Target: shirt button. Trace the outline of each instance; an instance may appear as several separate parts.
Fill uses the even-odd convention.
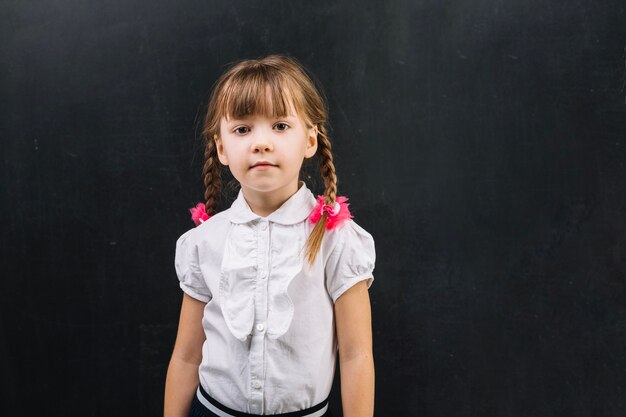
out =
[[[253,388],[257,389],[261,388],[261,383],[259,381],[255,380],[253,380],[251,385],[252,385]]]
[[[256,327],[257,331],[262,332],[264,331],[265,327],[263,323],[258,323]]]
[[[262,222],[260,226],[261,230],[263,230],[263,231],[267,229],[267,224],[266,222]]]

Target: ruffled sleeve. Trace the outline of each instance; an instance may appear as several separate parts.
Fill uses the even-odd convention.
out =
[[[328,259],[325,268],[327,290],[334,303],[343,293],[359,281],[366,280],[368,289],[373,282],[374,278],[372,273],[375,265],[375,247],[373,237],[366,231],[352,220],[347,220],[343,226],[329,233],[336,233],[337,242]]]
[[[191,229],[179,237],[176,243],[175,260],[175,268],[180,284],[180,288],[186,293],[192,297],[205,303],[211,300],[212,295],[205,281],[199,266],[198,246],[192,242],[191,233],[196,229]]]

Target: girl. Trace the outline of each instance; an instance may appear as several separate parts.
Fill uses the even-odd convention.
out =
[[[337,180],[327,130],[327,105],[298,60],[277,54],[258,60],[244,60],[231,67],[217,81],[211,95],[202,133],[206,140],[204,172],[205,200],[190,211],[197,226],[183,234],[176,242],[175,265],[183,297],[176,343],[168,368],[165,389],[165,417],[259,415],[330,416],[328,397],[333,381],[338,350],[343,411],[345,417],[373,416],[374,386],[370,304],[368,290],[373,280],[375,250],[372,236],[352,220],[345,197],[337,197]],[[316,199],[299,176],[304,159],[318,155],[326,192]],[[221,166],[227,166],[240,187],[237,198],[228,209],[217,213],[216,206],[221,191]]]

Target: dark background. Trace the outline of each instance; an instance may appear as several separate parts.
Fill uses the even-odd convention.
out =
[[[350,196],[355,220],[375,237],[378,257],[372,289],[377,416],[624,416],[626,412],[626,109],[623,86],[626,16],[624,0],[324,1],[5,1],[0,1],[1,187],[0,413],[5,416],[37,415],[37,407],[65,416],[161,416],[166,368],[174,344],[181,298],[173,263],[175,239],[193,226],[187,209],[202,199],[200,124],[214,79],[233,61],[281,52],[297,57],[318,77],[328,95],[340,195]],[[340,413],[339,386],[333,388],[333,411]]]

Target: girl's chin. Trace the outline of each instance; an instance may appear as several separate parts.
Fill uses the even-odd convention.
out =
[[[243,184],[240,182],[242,189],[246,192],[259,193],[263,194],[270,193],[277,193],[282,194],[288,191],[286,190],[290,188],[290,184],[277,184],[276,180],[271,178],[267,178],[267,180],[258,180],[247,181]],[[295,190],[299,189],[299,183],[296,183]]]

